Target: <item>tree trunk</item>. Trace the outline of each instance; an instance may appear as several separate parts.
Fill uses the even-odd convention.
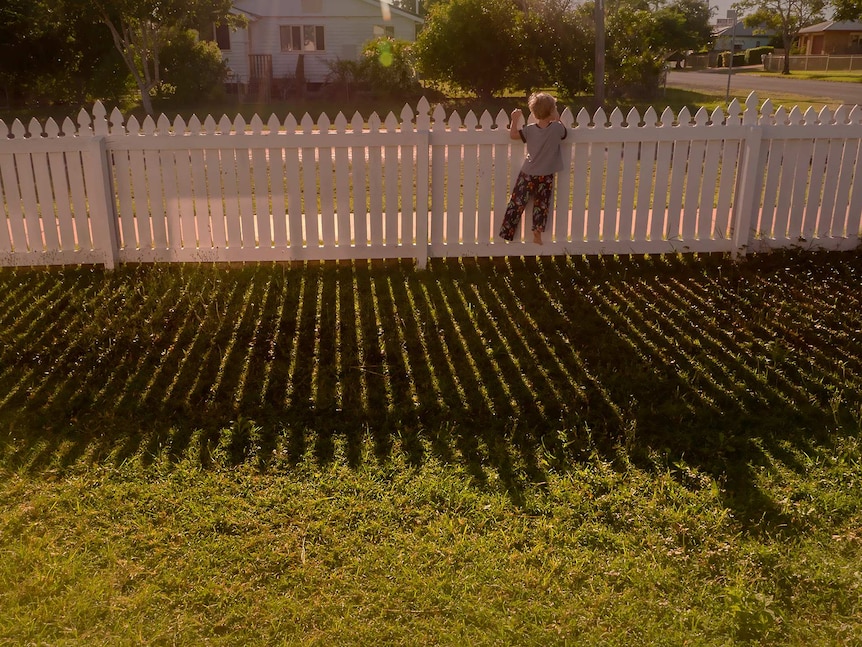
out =
[[[782,74],[785,75],[790,75],[790,55],[792,44],[792,40],[785,35],[783,41],[785,52]]]

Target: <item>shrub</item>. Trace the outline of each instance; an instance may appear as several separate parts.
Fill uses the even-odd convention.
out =
[[[357,75],[360,80],[366,82],[371,90],[377,93],[389,95],[403,95],[415,92],[420,88],[413,64],[411,42],[385,37],[380,37],[366,43],[363,48],[359,69],[348,72]]]
[[[162,51],[162,84],[161,91],[162,95],[179,103],[184,103],[192,101],[217,99],[224,93],[224,83],[227,77],[227,68],[217,44],[210,41],[197,41],[196,32],[190,30],[177,33]]]
[[[758,65],[762,63],[762,58],[764,55],[773,53],[774,48],[770,46],[764,46],[760,47],[752,48],[745,51],[745,65]]]

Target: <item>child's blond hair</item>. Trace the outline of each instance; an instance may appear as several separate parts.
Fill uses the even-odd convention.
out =
[[[551,94],[543,92],[532,93],[528,101],[528,106],[533,116],[538,120],[550,118],[556,108],[556,100]]]

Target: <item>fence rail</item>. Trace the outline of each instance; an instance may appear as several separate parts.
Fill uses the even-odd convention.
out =
[[[523,161],[524,145],[508,140],[507,114],[449,115],[421,100],[415,111],[406,105],[399,116],[329,116],[261,120],[219,119],[126,118],[116,109],[109,116],[101,104],[63,122],[0,124],[0,185],[5,226],[0,225],[0,265],[103,264],[108,267],[125,262],[236,262],[414,257],[422,268],[429,257],[684,252],[729,252],[735,254],[792,246],[847,249],[859,246],[862,205],[862,110],[858,107],[806,111],[777,109],[752,94],[743,106],[734,100],[726,111],[663,111],[562,114],[570,133],[563,150],[568,169],[558,175],[553,213],[543,247],[531,242],[527,214],[517,241],[508,244],[496,236],[513,177]]]

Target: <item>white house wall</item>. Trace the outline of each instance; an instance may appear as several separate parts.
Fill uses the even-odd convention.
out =
[[[395,39],[414,41],[417,20],[393,9],[388,21],[384,21],[380,5],[361,0],[260,0],[237,0],[235,8],[252,15],[247,28],[231,33],[231,50],[223,52],[229,67],[239,80],[247,80],[249,73],[248,54],[272,54],[272,70],[274,79],[294,76],[299,54],[305,54],[305,75],[308,82],[323,82],[330,70],[326,63],[340,59],[356,60],[364,44],[375,37],[374,26],[393,26]],[[325,47],[324,51],[281,51],[280,26],[324,26]]]

